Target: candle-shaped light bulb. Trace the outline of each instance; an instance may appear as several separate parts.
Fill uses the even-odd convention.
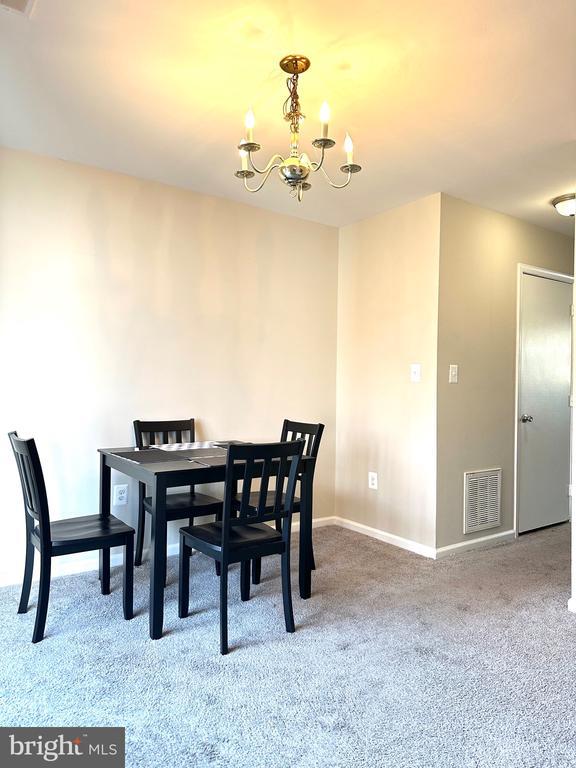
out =
[[[248,154],[246,150],[240,148],[239,153],[241,160],[241,169],[244,171],[248,170]]]
[[[328,126],[330,118],[330,109],[328,104],[325,100],[321,106],[320,113],[320,119],[322,126],[322,138],[328,138]]]
[[[245,125],[247,132],[246,138],[247,142],[253,142],[253,131],[255,124],[255,119],[254,114],[251,107],[245,115]]]
[[[347,133],[345,138],[344,145],[344,149],[346,153],[347,159],[347,164],[350,165],[353,163],[353,142],[349,134]]]

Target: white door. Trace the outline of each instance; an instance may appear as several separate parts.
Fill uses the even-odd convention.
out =
[[[521,277],[518,401],[518,470],[517,474],[518,528],[520,533],[564,521],[569,520],[570,444],[571,321],[572,283],[524,273]]]

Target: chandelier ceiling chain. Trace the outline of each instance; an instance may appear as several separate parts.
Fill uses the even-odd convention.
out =
[[[289,93],[289,95],[284,104],[284,108],[283,108],[285,120],[289,122],[292,133],[298,133],[300,120],[305,118],[300,109],[299,97],[297,89],[298,85],[298,74],[295,74],[288,78],[286,82]]]
[[[353,162],[353,142],[347,133],[344,144],[346,163],[339,168],[346,176],[345,182],[339,184],[332,181],[323,167],[325,151],[335,146],[335,141],[328,137],[329,109],[327,104],[323,103],[320,113],[323,134],[311,143],[320,152],[320,160],[312,161],[305,152],[300,153],[300,125],[305,117],[301,110],[298,89],[299,76],[309,68],[310,62],[305,56],[291,55],[281,59],[280,68],[289,75],[286,82],[289,95],[284,102],[283,109],[284,119],[289,122],[291,134],[289,157],[285,158],[279,154],[274,154],[263,169],[254,164],[252,155],[262,147],[254,141],[253,131],[255,122],[252,110],[247,111],[245,122],[246,130],[246,138],[241,141],[238,147],[242,167],[234,174],[243,180],[245,188],[250,192],[257,192],[262,188],[273,171],[277,169],[281,180],[291,189],[291,194],[301,201],[304,193],[312,187],[308,179],[310,174],[321,170],[328,183],[334,188],[341,189],[349,185],[352,175],[361,170],[361,166]],[[256,174],[263,176],[262,182],[255,187],[249,187],[248,180]]]

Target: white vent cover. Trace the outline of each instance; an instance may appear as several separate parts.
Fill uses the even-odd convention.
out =
[[[478,471],[465,472],[464,477],[464,534],[500,526],[501,522],[501,480],[502,472],[501,468]]]
[[[17,14],[22,14],[30,17],[36,0],[0,0],[0,9]]]

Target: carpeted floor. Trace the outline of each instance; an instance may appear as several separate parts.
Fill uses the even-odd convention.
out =
[[[113,595],[100,596],[95,572],[54,580],[45,641],[34,647],[30,641],[35,611],[16,616],[18,588],[0,590],[0,726],[126,726],[127,766],[270,768],[418,768],[422,767],[491,768],[576,766],[576,616],[565,610],[569,592],[569,527],[562,526],[523,537],[516,543],[433,562],[340,528],[320,528],[315,535],[318,566],[310,601],[295,596],[296,634],[287,636],[283,628],[278,563],[271,559],[263,565],[263,581],[248,604],[240,603],[237,568],[230,585],[230,656],[218,654],[217,582],[211,562],[199,555],[192,557],[191,618],[179,621],[176,610],[176,558],[171,558],[166,615],[167,635],[160,641],[148,640],[147,567],[136,569],[136,619],[126,623],[121,617],[120,570],[113,570]]]

